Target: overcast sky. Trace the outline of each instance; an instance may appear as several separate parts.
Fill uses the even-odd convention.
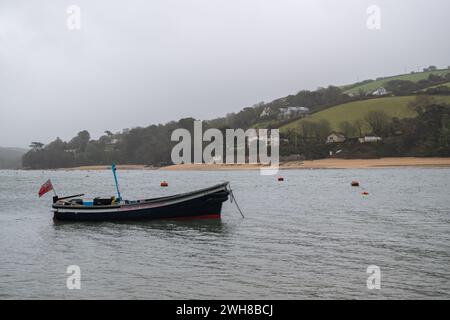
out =
[[[119,131],[125,128],[165,122],[191,116],[200,119],[208,119],[224,115],[262,101],[267,101],[306,89],[315,89],[320,86],[345,84],[368,78],[402,73],[433,64],[442,67],[450,66],[450,18],[450,0],[371,0],[338,1],[334,0],[120,0],[116,1],[96,0],[63,0],[43,1],[0,0],[0,146],[26,147],[31,141],[49,142],[58,136],[65,140],[86,128],[95,139],[106,130]],[[381,8],[381,30],[367,29],[367,8],[374,4]],[[81,30],[67,29],[68,5],[77,5],[81,10]]]

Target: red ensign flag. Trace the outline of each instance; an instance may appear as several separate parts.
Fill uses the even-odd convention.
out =
[[[53,190],[53,186],[50,179],[42,185],[39,191],[39,197],[41,197],[45,194],[52,190]]]

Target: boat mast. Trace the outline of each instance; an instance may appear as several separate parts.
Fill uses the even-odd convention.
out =
[[[119,188],[118,181],[116,173],[116,167],[114,163],[112,166],[112,170],[115,182],[116,189],[118,196],[118,200],[119,202],[122,201],[122,200]]]

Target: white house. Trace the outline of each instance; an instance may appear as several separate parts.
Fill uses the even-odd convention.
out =
[[[388,91],[383,87],[381,87],[377,89],[370,94],[377,96],[380,96],[388,94]]]
[[[264,117],[269,116],[272,112],[273,111],[269,108],[271,107],[266,106],[260,115],[260,117]]]
[[[377,136],[364,136],[366,137],[360,138],[358,139],[360,143],[371,143],[378,142],[382,140],[382,138]]]
[[[266,143],[267,145],[271,145],[273,140],[274,143],[276,140],[270,136],[259,136],[259,132],[258,135],[258,136],[249,137],[248,139],[248,143],[251,144],[251,143],[261,141],[262,143]],[[278,141],[282,141],[284,139],[278,139]]]
[[[334,133],[333,131],[327,138],[326,143],[336,143],[345,142],[346,138],[343,134],[339,133]]]

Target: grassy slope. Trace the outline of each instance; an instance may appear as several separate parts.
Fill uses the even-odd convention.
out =
[[[376,110],[380,110],[386,112],[391,117],[405,118],[417,116],[414,112],[408,108],[408,103],[416,98],[414,96],[404,96],[400,97],[389,97],[374,99],[352,102],[336,106],[314,114],[307,118],[301,119],[293,122],[281,127],[280,130],[282,132],[288,129],[293,129],[297,128],[300,122],[305,120],[314,121],[319,121],[323,119],[328,120],[333,130],[339,131],[339,124],[343,121],[353,122],[357,120],[362,120],[369,111]],[[450,103],[450,96],[435,96],[436,101]]]
[[[392,80],[406,80],[416,82],[423,79],[427,79],[430,74],[440,75],[444,75],[450,72],[450,69],[444,69],[440,70],[410,74],[407,74],[389,77],[384,78],[384,79],[368,83],[345,91],[345,93],[349,93],[358,94],[359,90],[363,90],[364,92],[368,92],[373,91],[380,87],[385,86],[386,83]]]

